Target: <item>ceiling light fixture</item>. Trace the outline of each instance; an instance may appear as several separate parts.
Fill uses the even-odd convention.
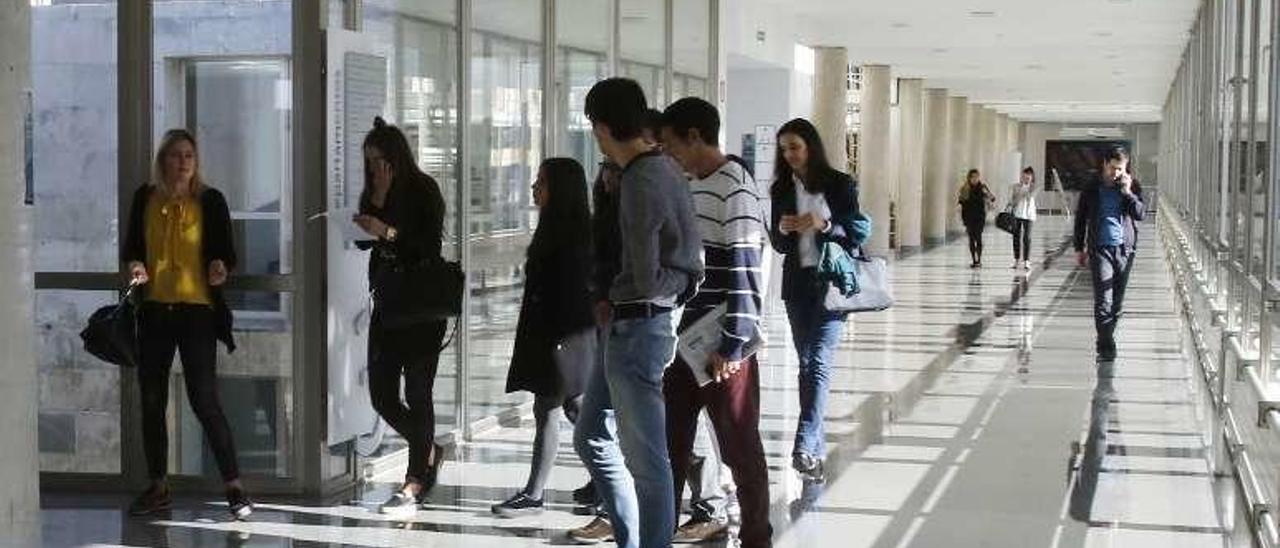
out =
[[[972,10],[968,13],[970,17],[979,18],[992,18],[996,16],[996,12],[991,10]]]

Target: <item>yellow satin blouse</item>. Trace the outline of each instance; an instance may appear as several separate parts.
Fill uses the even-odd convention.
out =
[[[169,304],[211,304],[206,271],[202,250],[202,210],[196,197],[173,198],[165,196],[160,192],[154,192],[148,201],[144,221],[148,273],[150,277],[146,300]]]

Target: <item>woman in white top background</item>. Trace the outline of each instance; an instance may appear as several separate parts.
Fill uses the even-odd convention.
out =
[[[1036,180],[1034,168],[1028,166],[1022,170],[1020,180],[1013,185],[1010,197],[1010,209],[1015,221],[1012,235],[1014,254],[1014,263],[1012,268],[1016,269],[1020,267],[1025,270],[1030,270],[1031,227],[1036,218]]]

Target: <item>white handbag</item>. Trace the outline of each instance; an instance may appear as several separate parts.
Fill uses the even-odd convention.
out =
[[[844,295],[833,285],[829,284],[824,299],[824,308],[833,312],[849,312],[853,313],[882,311],[892,307],[894,302],[889,277],[887,262],[884,258],[861,255],[852,258],[859,291],[851,295]]]

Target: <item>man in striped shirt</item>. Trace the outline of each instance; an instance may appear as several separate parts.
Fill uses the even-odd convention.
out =
[[[696,295],[687,304],[680,327],[681,331],[724,303],[726,312],[721,320],[721,341],[708,364],[687,364],[679,357],[664,375],[668,443],[677,503],[681,497],[700,409],[706,407],[720,446],[722,460],[732,471],[742,512],[742,524],[739,539],[745,548],[770,547],[772,531],[769,521],[768,471],[759,430],[759,366],[756,355],[748,353],[748,343],[759,335],[762,304],[762,257],[767,239],[765,200],[751,175],[738,163],[730,160],[719,149],[720,117],[714,105],[692,96],[675,102],[665,110],[662,135],[665,149],[690,176],[690,189],[704,250],[705,278]],[[715,381],[700,387],[691,367],[705,368]]]

